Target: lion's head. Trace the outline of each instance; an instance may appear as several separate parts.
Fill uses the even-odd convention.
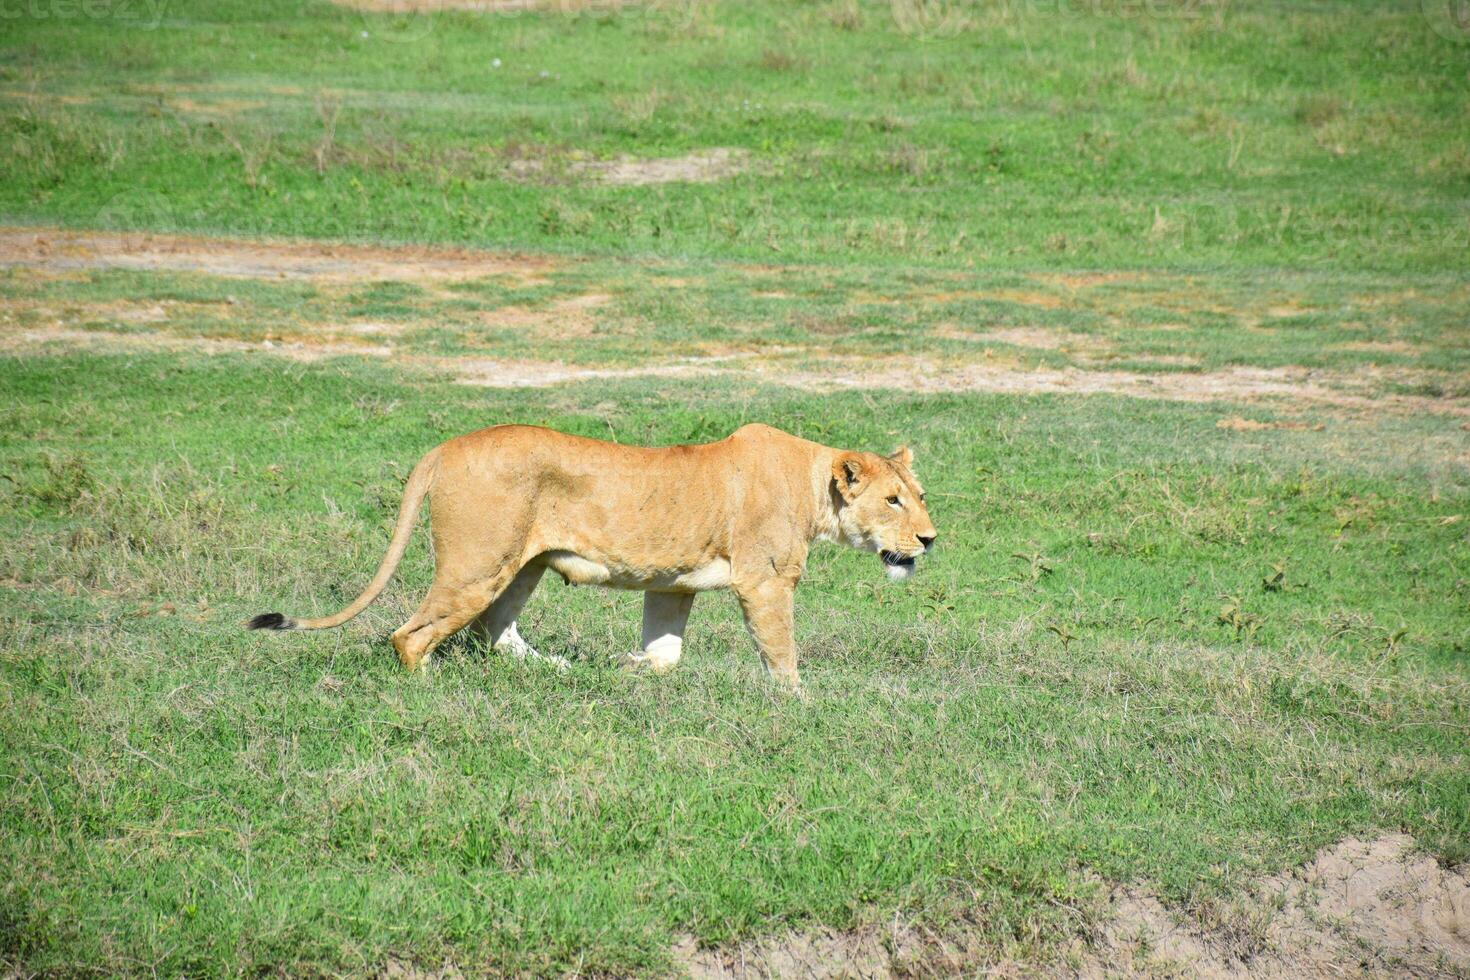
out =
[[[888,457],[872,453],[847,452],[838,456],[832,466],[839,529],[842,539],[852,546],[879,554],[889,577],[897,581],[912,574],[915,559],[931,548],[938,534],[926,508],[924,491],[911,470],[912,452],[906,447],[901,447]]]

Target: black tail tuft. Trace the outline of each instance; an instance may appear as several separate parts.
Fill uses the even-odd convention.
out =
[[[248,621],[246,628],[250,630],[259,630],[263,629],[276,630],[287,630],[292,628],[294,623],[282,614],[277,612],[258,614]]]

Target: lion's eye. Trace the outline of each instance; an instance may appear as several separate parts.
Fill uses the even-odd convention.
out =
[[[919,498],[920,502],[924,502],[927,496],[923,493],[922,492],[919,496]]]
[[[887,502],[891,505],[898,506],[902,506],[899,497],[895,495],[887,498]]]

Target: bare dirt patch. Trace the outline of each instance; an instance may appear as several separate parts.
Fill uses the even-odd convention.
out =
[[[748,154],[741,149],[715,148],[671,158],[643,159],[623,157],[611,161],[591,162],[583,165],[582,170],[598,182],[614,185],[633,186],[678,182],[693,183],[713,182],[734,176],[747,169]]]
[[[71,231],[58,229],[0,228],[0,266],[42,266],[52,269],[128,269],[148,271],[195,272],[230,278],[299,279],[327,282],[398,281],[462,281],[495,276],[511,278],[523,283],[537,283],[558,264],[550,258],[455,249],[408,247],[385,248],[369,246],[271,241],[254,242],[173,235]]]
[[[184,337],[152,332],[115,333],[53,326],[0,333],[0,352],[44,353],[50,350],[74,348],[187,352],[211,354],[267,353],[302,361],[313,361],[336,356],[386,357],[394,352],[388,345],[296,339],[267,340],[255,342],[222,338]]]
[[[726,978],[808,978],[818,980],[899,976],[898,967],[906,958],[904,952],[915,946],[910,929],[901,927],[890,931],[870,930],[843,932],[824,930],[802,934],[798,933],[742,944],[734,950],[701,949],[691,940],[684,940],[674,949],[676,960],[693,980],[722,980]]]
[[[519,157],[509,161],[507,168],[512,176],[529,181],[547,180],[563,176],[581,178],[593,183],[622,186],[639,186],[672,183],[710,183],[738,175],[749,168],[749,154],[744,150],[728,148],[713,148],[692,152],[678,157],[640,158],[626,155],[607,160],[562,160],[551,157]]]
[[[1241,903],[1226,914],[1201,915],[1170,907],[1142,889],[1120,886],[1104,892],[1091,940],[1077,939],[1063,950],[1059,963],[1016,962],[954,934],[940,937],[903,922],[842,932],[825,929],[790,933],[719,949],[702,949],[687,939],[672,950],[678,967],[694,978],[837,977],[885,978],[918,975],[988,972],[1001,976],[1048,975],[1084,977],[1141,977],[1276,978],[1400,976],[1452,976],[1470,969],[1470,872],[1441,868],[1433,859],[1414,854],[1409,837],[1391,834],[1372,841],[1347,840],[1319,852],[1311,862],[1288,873],[1264,877],[1248,886]]]
[[[610,303],[613,297],[600,293],[590,293],[557,300],[543,308],[533,308],[517,305],[510,305],[478,314],[479,321],[487,326],[531,331],[539,335],[561,339],[575,339],[592,335],[599,322],[592,312]]]
[[[1117,976],[1119,968],[1142,975],[1185,975],[1201,977],[1450,976],[1470,969],[1470,875],[1465,868],[1446,870],[1429,857],[1413,854],[1411,838],[1391,834],[1372,841],[1349,839],[1322,851],[1308,864],[1288,874],[1267,877],[1253,886],[1248,905],[1222,923],[1206,925],[1135,889],[1116,888],[1109,897],[1111,913],[1079,973],[1085,977]]]

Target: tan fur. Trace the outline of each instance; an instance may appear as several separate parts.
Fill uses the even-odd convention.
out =
[[[890,555],[889,571],[907,573],[907,560],[922,554],[935,535],[906,447],[889,456],[832,449],[762,425],[748,425],[716,443],[658,448],[629,447],[527,426],[506,424],[452,439],[427,453],[408,479],[398,521],[387,553],[371,584],[350,606],[330,617],[295,621],[276,616],[258,619],[277,628],[319,629],[337,626],[364,610],[382,591],[407,546],[422,499],[430,500],[436,565],[432,587],[417,612],[391,638],[403,665],[414,670],[448,636],[472,624],[500,648],[533,654],[515,629],[516,615],[548,567],[570,583],[645,590],[644,649],[627,662],[663,671],[676,663],[693,593],[728,586],[739,599],[747,624],[770,675],[794,687],[799,684],[792,630],[793,595],[813,540],[823,538]]]

